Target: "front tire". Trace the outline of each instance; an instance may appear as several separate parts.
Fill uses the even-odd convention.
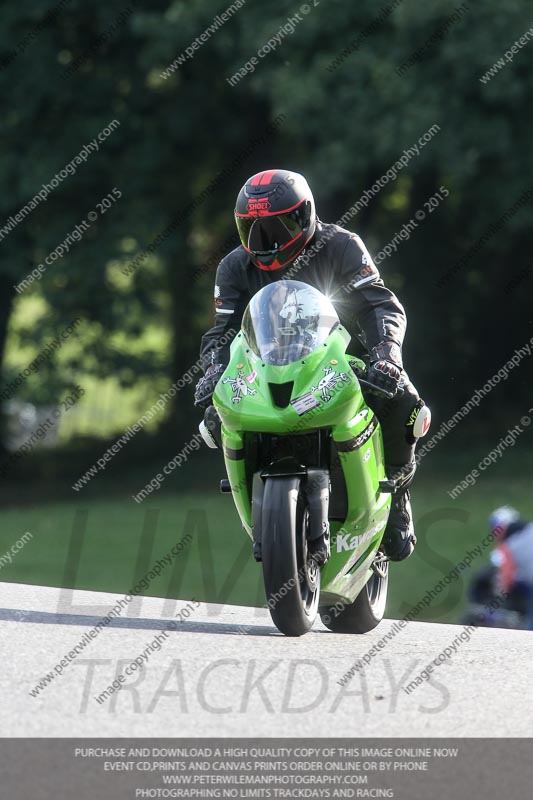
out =
[[[379,552],[372,566],[373,573],[353,603],[347,604],[339,603],[333,606],[321,607],[320,614],[323,624],[330,630],[337,633],[350,634],[361,634],[366,633],[373,629],[380,623],[384,616],[388,589],[389,563]]]
[[[272,620],[278,629],[287,636],[301,636],[310,630],[316,618],[320,591],[320,570],[312,560],[308,559],[307,541],[309,513],[299,477],[282,476],[266,478],[262,512],[262,562],[265,591]]]

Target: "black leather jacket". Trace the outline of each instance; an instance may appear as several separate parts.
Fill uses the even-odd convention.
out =
[[[222,259],[217,269],[215,291],[215,324],[203,335],[200,354],[204,371],[211,364],[227,364],[229,360],[229,346],[234,335],[239,331],[244,311],[252,296],[271,282],[283,279],[298,280],[312,285],[331,299],[342,323],[353,337],[348,349],[353,355],[365,355],[380,343],[389,342],[397,345],[396,351],[400,354],[406,327],[405,311],[394,293],[386,287],[361,239],[356,235],[336,225],[318,222],[315,234],[302,253],[292,265],[273,271],[267,271],[256,267],[243,247],[239,246]]]

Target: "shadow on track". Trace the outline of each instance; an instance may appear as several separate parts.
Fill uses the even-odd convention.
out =
[[[285,638],[274,627],[259,624],[249,625],[242,625],[219,622],[200,622],[192,620],[176,621],[165,619],[115,617],[104,627],[111,628],[149,630],[174,630],[173,625],[177,625],[176,632],[219,634],[242,636],[273,636]],[[29,610],[0,608],[0,621],[19,622],[37,624],[70,625],[93,627],[102,621],[103,617],[78,614],[67,614]]]

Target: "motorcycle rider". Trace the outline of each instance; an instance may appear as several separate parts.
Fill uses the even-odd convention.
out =
[[[385,285],[365,246],[359,236],[336,225],[321,222],[316,215],[314,199],[306,179],[298,173],[280,169],[271,169],[256,174],[247,180],[237,196],[235,218],[241,244],[222,259],[217,270],[214,293],[215,303],[215,325],[202,337],[201,358],[205,373],[196,386],[195,405],[208,409],[216,385],[229,361],[229,333],[239,331],[243,313],[252,296],[272,281],[292,279],[308,283],[330,298],[344,326],[352,336],[350,351],[355,356],[354,347],[358,341],[363,347],[361,354],[368,363],[367,381],[374,386],[372,392],[365,391],[365,398],[380,420],[383,436],[387,477],[397,482],[383,541],[385,553],[391,560],[400,561],[410,556],[416,543],[409,492],[416,468],[414,454],[417,437],[428,432],[430,414],[403,368],[402,347],[406,326],[405,311],[395,295]],[[314,554],[318,563],[323,563],[328,556],[327,543],[323,541]]]
[[[510,595],[508,605],[516,608],[527,616],[528,629],[533,631],[533,523],[523,519],[517,510],[509,506],[504,506],[495,510],[489,517],[489,526],[496,542],[495,548],[491,555],[491,562],[496,571],[494,588],[498,592],[505,592]]]

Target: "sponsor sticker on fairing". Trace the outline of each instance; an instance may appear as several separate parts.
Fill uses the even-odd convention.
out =
[[[384,526],[384,522],[380,522],[363,533],[359,535],[347,534],[343,534],[341,529],[337,535],[336,540],[336,552],[338,553],[346,551],[351,551],[356,549],[372,539],[375,535],[381,531]]]
[[[298,415],[302,415],[320,405],[320,401],[314,396],[313,392],[309,392],[291,401],[291,404]]]

